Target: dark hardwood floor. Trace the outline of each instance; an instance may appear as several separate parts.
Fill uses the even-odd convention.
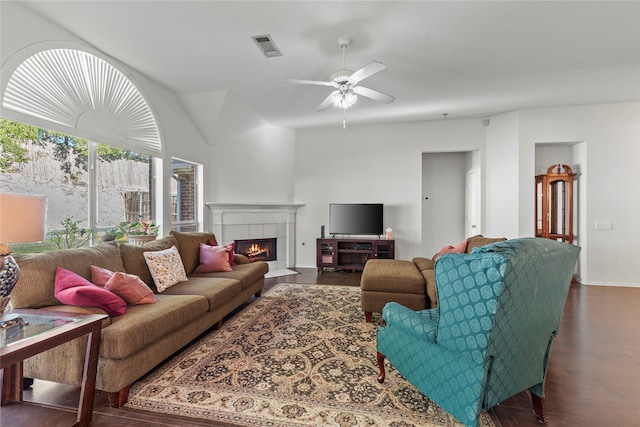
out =
[[[626,288],[572,285],[558,336],[553,346],[546,386],[546,403],[550,427],[563,426],[597,427],[608,426],[640,426],[640,288]],[[24,392],[25,403],[8,405],[0,408],[0,426],[45,426],[49,427],[68,426],[74,424],[79,388],[36,380],[33,389]],[[99,393],[96,398],[92,427],[163,426],[220,426],[210,422],[148,413],[127,408],[114,409],[108,407],[106,395]],[[528,393],[522,393],[491,409],[490,413],[503,427],[537,426]],[[358,286],[360,273],[334,272],[316,274],[315,269],[301,269],[299,275],[267,279],[266,287],[270,287],[280,282]]]

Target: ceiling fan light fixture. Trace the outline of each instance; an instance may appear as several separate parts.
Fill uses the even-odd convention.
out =
[[[357,99],[357,95],[351,91],[347,91],[343,93],[337,92],[332,95],[331,100],[332,104],[337,107],[343,109],[347,109],[351,107],[356,103]]]

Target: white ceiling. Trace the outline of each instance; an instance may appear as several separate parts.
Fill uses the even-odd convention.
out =
[[[71,1],[25,1],[27,7],[68,30],[106,54],[117,59],[179,94],[226,91],[272,124],[294,128],[335,125],[342,123],[342,113],[334,108],[318,113],[314,109],[332,91],[330,87],[287,84],[286,79],[328,80],[331,73],[342,68],[342,55],[336,39],[343,35],[353,39],[346,56],[347,68],[355,70],[374,60],[382,61],[388,68],[362,81],[361,85],[395,96],[395,102],[387,105],[362,98],[346,113],[349,124],[443,119],[445,112],[448,118],[482,117],[519,108],[631,101],[640,101],[640,2],[588,1],[513,1],[509,2],[467,1]],[[284,56],[266,59],[250,37],[269,33]]]

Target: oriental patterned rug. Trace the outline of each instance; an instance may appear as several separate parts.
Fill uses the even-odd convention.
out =
[[[360,290],[356,287],[278,284],[225,323],[220,330],[214,331],[190,346],[132,387],[127,406],[136,409],[209,420],[236,425],[267,426],[373,426],[461,426],[456,420],[419,392],[387,364],[386,381],[380,385],[376,380],[378,372],[375,347],[375,332],[382,319],[374,316],[374,323],[366,323],[360,307]],[[496,425],[487,413],[482,413],[481,426],[492,427]]]

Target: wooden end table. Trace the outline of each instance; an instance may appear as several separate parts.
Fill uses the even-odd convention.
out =
[[[101,329],[101,323],[108,316],[99,314],[86,314],[59,312],[39,310],[14,310],[11,314],[19,314],[26,324],[22,325],[14,325],[9,328],[0,330],[0,366],[2,370],[2,393],[1,404],[5,405],[9,403],[22,401],[23,383],[23,360],[79,337],[87,335],[88,339],[83,374],[77,420],[73,427],[88,427],[92,418],[96,384],[97,365],[99,352]]]

